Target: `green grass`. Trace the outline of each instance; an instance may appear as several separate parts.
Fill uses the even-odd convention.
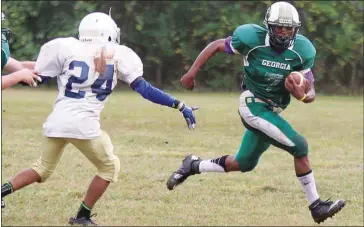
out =
[[[202,108],[196,112],[197,128],[193,131],[188,130],[182,117],[178,111],[150,103],[132,92],[114,92],[110,97],[102,114],[101,121],[102,128],[110,135],[115,148],[114,153],[121,159],[121,171],[118,182],[110,186],[93,211],[97,213],[96,222],[103,225],[165,225],[220,225],[251,225],[315,225],[308,210],[308,204],[300,184],[295,175],[292,157],[286,152],[272,147],[264,154],[255,170],[244,174],[237,172],[225,174],[219,173],[201,174],[190,178],[174,191],[168,191],[165,184],[172,171],[176,170],[186,154],[193,153],[203,158],[213,158],[228,154],[234,155],[239,147],[245,129],[241,123],[237,111],[239,93],[203,93],[187,92],[181,93],[171,92],[174,96],[184,100],[191,105],[198,105]],[[310,150],[309,154],[320,196],[324,199],[330,197],[334,199],[342,198],[347,201],[346,207],[332,219],[326,220],[325,225],[363,225],[363,97],[318,96],[316,103],[304,104],[294,100],[287,110],[282,113],[295,129],[307,138]],[[88,185],[96,170],[73,146],[69,144],[54,174],[44,184],[32,185],[5,198],[7,206],[2,212],[2,225],[66,225],[69,217],[75,215]],[[52,108],[57,91],[22,89],[3,90],[2,105],[2,183],[23,169],[31,166],[41,153],[42,125]]]

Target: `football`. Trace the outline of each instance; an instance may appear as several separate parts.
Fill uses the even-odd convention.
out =
[[[285,81],[285,86],[287,90],[291,93],[292,93],[292,86],[289,86],[289,83],[292,83],[292,81],[306,93],[310,90],[310,84],[308,80],[306,79],[302,73],[295,71],[293,72],[291,72],[287,77]]]
[[[304,85],[304,81],[305,79],[302,73],[294,71],[295,72],[290,73],[288,77],[292,77],[293,81],[299,86],[303,86]]]

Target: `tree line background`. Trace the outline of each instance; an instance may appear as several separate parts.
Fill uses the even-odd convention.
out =
[[[14,58],[21,60],[36,60],[41,45],[54,38],[69,36],[77,37],[80,20],[88,13],[96,11],[107,13],[112,6],[112,17],[121,29],[121,43],[130,47],[139,55],[144,64],[144,77],[160,88],[181,89],[180,78],[189,68],[199,53],[209,42],[232,35],[235,28],[242,24],[253,23],[263,26],[263,20],[268,6],[276,1],[2,1],[2,11],[6,16],[6,20],[2,23],[2,27],[9,27],[12,32],[10,40],[11,53]],[[363,57],[363,1],[288,1],[297,8],[303,25],[298,32],[309,38],[317,49],[317,55],[314,69],[316,78],[316,89],[320,92],[342,94],[357,94],[363,92],[363,70],[364,66]],[[216,54],[201,70],[197,78],[199,89],[234,91],[239,89],[242,76],[242,56],[229,56],[225,54]]]

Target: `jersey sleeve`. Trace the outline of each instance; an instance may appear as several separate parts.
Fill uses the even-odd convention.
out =
[[[312,69],[314,66],[316,54],[316,50],[312,43],[305,37],[302,35],[297,35],[293,50],[294,49],[300,56],[301,58],[301,64],[298,69],[310,82],[311,84],[315,81]]]
[[[310,44],[312,45],[307,47],[308,54],[303,56],[302,63],[302,69],[305,70],[311,69],[314,65],[316,55],[316,51],[312,44]]]
[[[41,76],[53,78],[54,77],[56,77],[62,73],[63,66],[61,65],[60,52],[62,49],[62,43],[59,38],[48,42],[44,44],[41,48],[36,62],[35,69]]]
[[[256,31],[255,33],[254,26],[251,24],[247,24],[239,26],[235,30],[231,38],[230,46],[232,50],[235,54],[242,54],[242,55],[246,54],[246,53],[249,48],[249,39],[252,39],[255,35]]]
[[[143,64],[141,60],[137,54],[131,49],[125,46],[120,46],[119,52],[120,56],[118,59],[117,69],[118,71],[118,79],[119,79],[130,85],[135,79],[143,75]]]
[[[303,60],[302,69],[305,70],[310,69],[314,66],[315,58],[316,57],[311,57],[313,58],[310,58]]]
[[[299,53],[300,57],[301,55],[302,62],[300,71],[304,70],[308,70],[312,68],[314,66],[316,54],[316,50],[312,43],[305,37],[301,35],[297,35],[296,41],[298,42],[294,44],[294,50]]]

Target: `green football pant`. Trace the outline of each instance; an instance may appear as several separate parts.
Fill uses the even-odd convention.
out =
[[[258,101],[250,91],[244,91],[240,97],[239,112],[243,123],[247,130],[244,134],[240,148],[235,157],[235,159],[239,164],[240,170],[244,172],[253,170],[257,164],[261,155],[266,151],[271,144],[289,152],[292,156],[299,158],[307,155],[308,151],[308,146],[304,137],[299,134],[291,127],[289,123],[280,116],[278,112],[272,110],[272,108],[266,103]]]

